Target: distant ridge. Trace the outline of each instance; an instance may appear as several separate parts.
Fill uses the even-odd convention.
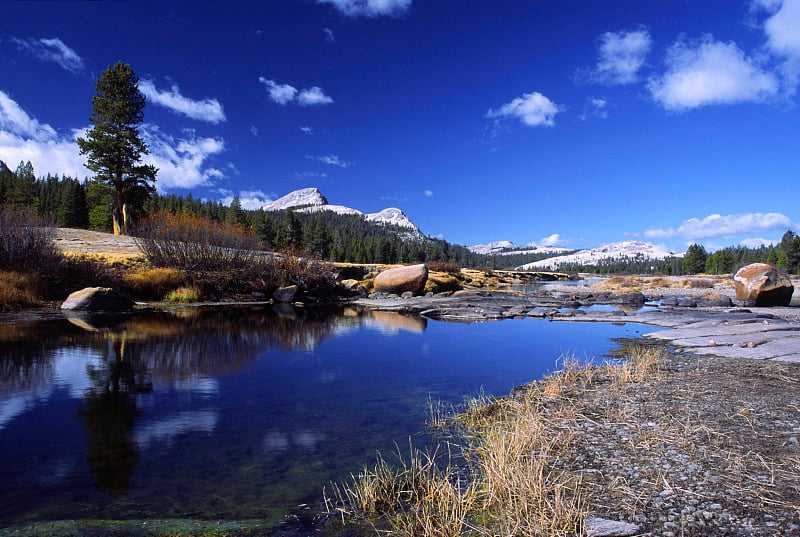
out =
[[[364,213],[356,209],[340,205],[330,205],[327,199],[316,186],[291,192],[272,202],[265,204],[262,208],[267,211],[281,211],[287,209],[294,209],[298,212],[312,213],[322,211],[328,211],[345,215],[363,215],[367,221],[379,224],[394,226],[407,230],[412,238],[421,239],[426,238],[418,227],[405,214],[401,209],[393,207],[387,208],[375,213]]]
[[[556,269],[565,264],[594,265],[601,261],[619,259],[664,259],[675,256],[679,257],[683,255],[663,249],[647,242],[631,240],[611,243],[594,248],[579,251],[573,254],[553,257],[530,263],[517,267],[517,270]]]

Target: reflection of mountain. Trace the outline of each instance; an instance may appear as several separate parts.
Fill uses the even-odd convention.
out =
[[[419,332],[425,329],[425,320],[384,312],[368,312],[358,308],[297,309],[287,305],[277,305],[272,308],[251,309],[237,308],[186,309],[173,312],[152,312],[112,316],[100,315],[73,316],[69,323],[53,321],[0,326],[0,394],[11,398],[32,397],[32,390],[47,391],[56,385],[67,385],[71,392],[84,390],[89,384],[84,373],[87,362],[105,362],[110,349],[116,349],[152,381],[171,383],[197,383],[216,374],[237,370],[255,361],[259,355],[272,348],[283,351],[298,350],[312,352],[323,340],[367,326],[389,333],[401,330]],[[26,406],[18,401],[17,407]]]

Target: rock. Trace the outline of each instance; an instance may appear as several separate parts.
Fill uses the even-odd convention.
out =
[[[344,288],[350,291],[357,291],[360,286],[359,280],[353,279],[343,279],[340,283]]]
[[[610,520],[597,517],[587,517],[584,522],[586,537],[620,537],[636,535],[639,531],[639,526],[634,524],[623,522]]]
[[[406,299],[412,298],[413,297],[413,293],[410,291],[406,291],[401,294],[401,298]]]
[[[273,297],[276,302],[284,303],[288,303],[293,302],[298,289],[298,285],[292,285],[285,287],[281,287],[277,289],[273,292]]]
[[[762,263],[754,263],[744,267],[735,274],[734,279],[737,299],[753,303],[757,306],[789,306],[794,288],[787,274],[781,269],[773,265]]]
[[[726,296],[717,294],[709,294],[701,297],[697,299],[697,305],[705,307],[732,307],[732,302],[730,298]]]
[[[683,298],[678,300],[677,306],[680,307],[689,308],[693,308],[697,307],[697,305],[696,301],[688,298]]]
[[[90,287],[71,293],[61,305],[61,309],[66,310],[99,311],[122,311],[132,309],[134,301],[110,288],[94,287]]]
[[[374,279],[374,288],[376,292],[399,293],[409,291],[415,294],[420,294],[424,290],[428,275],[427,267],[423,264],[408,266],[385,270]]]
[[[631,292],[617,295],[617,301],[624,304],[642,304],[646,302],[646,299],[642,293],[638,292]]]

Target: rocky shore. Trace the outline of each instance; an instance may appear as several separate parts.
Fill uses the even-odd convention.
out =
[[[574,322],[634,322],[655,327],[637,343],[665,349],[655,371],[644,380],[625,383],[611,382],[601,369],[588,374],[589,379],[564,384],[553,407],[569,407],[570,419],[560,424],[571,436],[570,451],[554,462],[559,469],[577,477],[586,489],[588,517],[582,530],[585,535],[657,535],[667,537],[690,535],[800,535],[800,409],[796,397],[800,384],[800,307],[747,307],[735,300],[732,288],[715,289],[711,298],[707,289],[660,287],[641,292],[610,292],[589,288],[568,288],[526,296],[511,292],[475,291],[404,298],[376,295],[356,301],[366,307],[458,322],[477,322],[528,317]],[[519,388],[509,396],[512,400],[532,389],[541,389],[547,379]]]

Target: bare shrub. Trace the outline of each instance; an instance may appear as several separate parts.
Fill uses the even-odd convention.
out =
[[[461,268],[459,264],[454,262],[440,261],[432,261],[425,264],[430,271],[437,272],[443,272],[453,274],[460,274]]]
[[[16,209],[0,207],[0,270],[27,272],[35,272],[45,275],[52,274],[57,268],[62,257],[53,240],[55,233],[54,228],[45,220]]]
[[[239,226],[231,225],[191,216],[161,214],[142,221],[137,227],[135,234],[137,244],[150,263],[158,267],[168,267],[191,271],[241,268],[250,264],[262,248],[261,243],[253,233]]]

